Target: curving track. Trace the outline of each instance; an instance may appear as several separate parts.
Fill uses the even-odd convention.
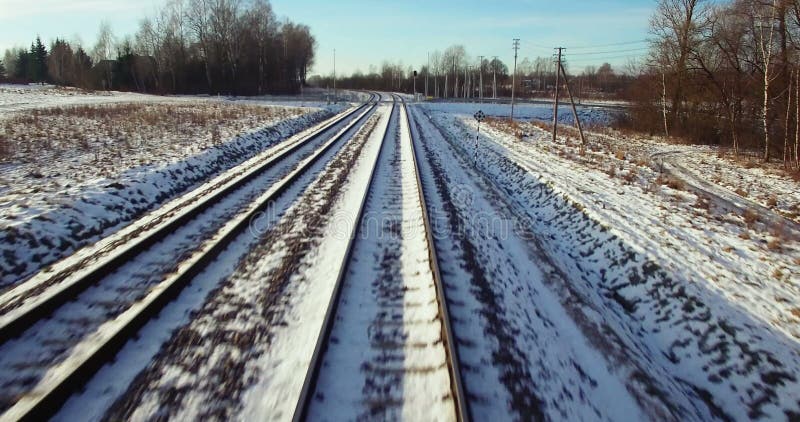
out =
[[[343,145],[374,111],[377,102],[364,105],[324,124],[302,138],[290,140],[229,172],[214,185],[174,202],[144,224],[134,224],[132,229],[101,243],[94,253],[38,276],[0,297],[0,378],[3,388],[0,398],[0,420],[43,419],[55,412],[65,400],[103,365],[113,359],[119,349],[168,304],[208,265],[236,239],[249,234],[246,230],[254,218],[266,210],[279,196],[296,187],[298,181]]]

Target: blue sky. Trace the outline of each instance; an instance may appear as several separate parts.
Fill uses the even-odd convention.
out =
[[[385,59],[416,65],[425,63],[427,51],[442,50],[453,44],[463,44],[471,56],[498,56],[509,65],[513,61],[512,38],[521,38],[520,57],[550,56],[555,46],[567,47],[566,55],[575,69],[608,61],[619,68],[633,56],[644,54],[649,17],[655,6],[655,0],[508,0],[504,1],[474,0],[271,0],[276,15],[309,25],[318,41],[317,64],[312,73],[330,73],[333,66],[333,49],[336,49],[337,73],[349,73],[357,69],[367,71],[370,64],[378,65]],[[0,0],[0,50],[15,46],[27,46],[38,33],[48,42],[57,36],[72,40],[79,38],[89,47],[94,43],[100,20],[110,21],[116,35],[132,34],[143,17],[154,12],[164,0]]]

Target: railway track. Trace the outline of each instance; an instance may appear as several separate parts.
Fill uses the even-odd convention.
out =
[[[103,365],[113,359],[118,350],[169,303],[211,262],[237,237],[243,235],[253,219],[319,161],[326,153],[347,140],[376,108],[380,96],[373,94],[371,101],[327,123],[306,137],[276,151],[274,155],[244,170],[207,195],[191,198],[174,212],[169,213],[138,236],[110,243],[100,256],[87,257],[49,276],[41,289],[24,284],[0,297],[0,309],[6,309],[0,316],[0,361],[14,355],[24,354],[31,344],[57,345],[46,359],[36,355],[39,351],[31,351],[33,361],[43,365],[34,380],[26,380],[31,386],[13,392],[5,387],[11,384],[2,379],[5,392],[0,394],[0,421],[45,419],[60,408],[64,401]],[[177,262],[155,282],[142,284],[133,295],[124,284],[105,292],[125,296],[127,303],[113,303],[106,307],[100,287],[114,279],[123,280],[136,274],[136,260],[161,245],[169,250],[171,237],[182,231],[195,230],[192,226],[203,226],[203,216],[213,216],[224,223],[209,232],[210,236],[197,239],[190,236],[185,239],[200,243],[199,247],[186,251],[177,257],[166,257]],[[74,309],[82,307],[81,311],[104,322],[84,324],[80,321],[63,321],[72,317]],[[236,211],[218,212],[213,210],[226,201],[241,205]],[[88,328],[64,334],[57,330],[68,322],[73,330],[84,325]],[[251,186],[266,180],[274,183],[257,188]],[[147,273],[152,269],[146,267],[139,270]],[[247,194],[240,193],[246,189],[253,189]],[[95,305],[100,310],[90,310]]]
[[[470,416],[461,379],[458,356],[452,329],[417,162],[418,154],[413,142],[405,103],[401,97],[395,96],[392,114],[397,122],[393,133],[391,117],[375,167],[361,201],[354,235],[350,237],[344,262],[340,268],[293,417],[296,422],[320,416],[352,418],[313,409],[328,402],[340,403],[343,399],[336,394],[344,389],[373,396],[357,398],[369,417],[379,417],[386,407],[401,408],[406,397],[402,394],[403,383],[415,383],[414,411],[427,417],[432,405],[448,419],[469,420]],[[381,210],[389,212],[388,232],[378,233],[383,239],[370,244],[369,219],[376,217],[375,202],[388,201]],[[384,252],[378,271],[365,277],[364,258],[371,251],[377,256],[376,248]],[[342,380],[357,378],[354,374],[336,370],[337,363],[365,374],[364,387],[341,384]],[[348,364],[347,358],[370,355],[375,359],[362,361],[359,365]],[[346,336],[352,332],[366,334],[368,339],[351,339]],[[408,264],[409,259],[428,267],[421,271]],[[365,313],[374,312],[375,320],[359,321]],[[365,344],[369,351],[353,350],[352,344]],[[375,296],[357,298],[362,292],[371,290]],[[395,255],[406,249],[412,250],[407,258]],[[382,415],[391,419],[395,416],[408,414],[389,412]],[[413,224],[421,222],[415,239]],[[434,390],[437,386],[446,390],[441,394]],[[357,283],[373,280],[372,285]],[[348,312],[347,306],[352,306],[355,311]]]

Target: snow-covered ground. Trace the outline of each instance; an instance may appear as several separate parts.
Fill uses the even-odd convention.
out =
[[[732,417],[736,419],[797,417],[800,394],[800,246],[794,224],[798,183],[773,171],[747,169],[727,159],[721,159],[709,148],[680,146],[595,136],[586,154],[580,155],[576,139],[560,138],[557,143],[550,142],[550,134],[528,123],[512,131],[502,122],[483,126],[478,155],[474,155],[475,121],[460,107],[426,107],[433,120],[465,155],[477,157],[476,169],[510,197],[525,217],[551,259],[577,283],[569,287],[600,314],[595,316],[612,328],[628,350],[649,374],[670,374],[659,382],[673,416],[683,418]],[[749,191],[748,198],[764,204],[763,210],[735,200],[735,187]],[[661,155],[650,155],[663,150],[673,154],[665,164],[670,174],[659,174]],[[773,195],[781,198],[771,207],[766,199]],[[709,181],[711,188],[697,181]]]
[[[208,297],[194,295],[192,287],[164,312],[178,325],[171,334],[159,318],[144,329],[157,335],[157,341],[145,336],[122,351],[122,356],[133,361],[118,359],[110,368],[102,371],[87,390],[103,394],[98,401],[91,392],[68,403],[59,419],[69,420],[82,413],[81,398],[100,402],[90,418],[95,419],[114,403],[106,417],[113,419],[148,419],[164,413],[179,419],[195,419],[215,416],[223,419],[240,418],[244,420],[285,420],[291,417],[333,285],[332,280],[344,257],[346,243],[352,233],[339,233],[341,229],[353,230],[357,207],[379,148],[379,138],[388,113],[379,113],[370,118],[365,126],[348,130],[345,139],[329,150],[283,194],[263,217],[253,221],[253,232],[241,236],[225,253],[196,279]],[[200,301],[192,314],[170,312],[171,307],[184,307],[183,296]],[[145,348],[151,355],[143,357],[139,350]],[[125,373],[127,378],[120,380],[116,373]],[[159,346],[161,350],[150,363]]]
[[[238,104],[210,99],[182,99],[137,95],[138,102],[130,103],[131,94],[98,95],[76,90],[47,87],[4,88],[0,92],[0,99],[17,96],[27,101],[28,109],[0,114],[0,133],[9,147],[0,159],[0,223],[3,229],[0,244],[0,289],[20,282],[41,268],[120,228],[143,213],[298,132],[340,111],[345,105],[332,106],[325,109]],[[111,99],[125,104],[76,105],[75,99]],[[75,95],[60,95],[61,90]]]
[[[87,91],[75,88],[36,84],[24,85],[0,84],[0,113],[16,112],[34,109],[66,106],[107,104],[112,103],[152,102],[164,97],[156,97],[151,95],[110,91]],[[188,97],[185,101],[191,101]]]
[[[323,360],[309,416],[309,420],[356,420],[360,419],[407,420],[455,420],[452,396],[436,290],[431,268],[421,205],[419,200],[410,134],[407,129],[406,116],[399,104],[391,120],[358,231],[351,260],[342,283],[342,292],[329,344]]]
[[[423,104],[426,109],[451,113],[468,116],[472,116],[479,110],[489,117],[506,118],[510,115],[511,109],[510,104],[483,103],[434,103]],[[619,111],[601,107],[584,105],[577,107],[578,113],[584,126],[607,126]],[[515,105],[514,110],[515,120],[535,120],[545,122],[552,122],[553,116],[553,105],[524,103]],[[570,106],[562,103],[559,108],[559,123],[573,125],[574,119]]]

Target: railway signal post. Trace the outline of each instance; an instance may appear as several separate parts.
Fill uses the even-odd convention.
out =
[[[479,137],[480,125],[483,120],[485,120],[485,114],[480,110],[478,110],[474,115],[474,117],[478,123],[477,128],[475,141],[474,156],[474,160],[477,165],[477,158],[479,142]]]

